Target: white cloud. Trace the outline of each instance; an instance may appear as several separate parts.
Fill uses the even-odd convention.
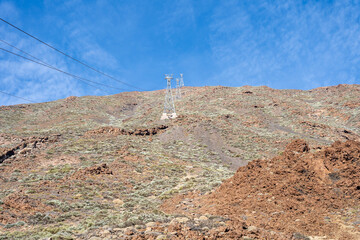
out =
[[[80,95],[84,92],[79,88],[79,84],[73,79],[55,71],[36,64],[2,51],[0,53],[0,89],[5,92],[9,93],[13,95],[25,98],[39,102],[58,99],[66,97],[70,95]],[[4,40],[31,54],[40,58],[44,61],[61,69],[67,70],[66,64],[51,50],[46,48],[40,44],[22,37],[13,33],[9,33],[9,29],[0,28],[0,34]],[[5,105],[21,103],[26,103],[26,101],[0,94],[0,105]],[[8,46],[3,43],[0,43],[1,47],[10,51],[23,55],[15,49]]]
[[[120,23],[123,24],[131,26],[134,14],[128,16],[125,8],[118,11],[117,5],[105,0],[89,3],[73,0],[62,6],[62,1],[55,1],[47,2],[46,8],[53,10],[59,3],[62,7],[56,10],[57,14],[62,16],[67,21],[54,21],[58,29],[61,29],[62,41],[67,48],[60,48],[77,59],[103,72],[110,73],[116,70],[116,72],[123,72],[125,69],[114,56],[113,53],[105,49],[104,36],[100,36],[96,33],[106,30],[107,34],[111,34],[111,31],[106,29],[112,29],[119,24],[114,22],[114,16],[122,16],[125,21]],[[75,71],[79,71],[86,76],[96,81],[100,81],[120,88],[126,88],[117,82],[93,71],[80,64],[70,60],[69,64],[73,65]],[[44,18],[50,18],[54,17],[50,14]],[[126,81],[120,78],[116,76],[120,81]],[[70,11],[75,8],[77,11]]]
[[[299,88],[310,88],[326,84],[347,83],[354,82],[354,79],[360,72],[350,66],[359,64],[360,49],[359,41],[360,37],[359,12],[360,5],[342,1],[338,1],[334,3],[314,2],[305,3],[293,1],[268,1],[260,3],[256,1],[242,2],[232,1],[218,8],[212,18],[210,41],[214,58],[222,72],[213,78],[213,82],[225,81],[227,85],[242,85],[254,83],[258,85],[269,84],[276,87],[289,86],[286,82],[298,83]]]
[[[19,13],[17,9],[14,5],[14,4],[8,1],[1,1],[0,4],[0,14],[1,18],[5,19],[5,20],[9,18],[16,18],[18,17]]]
[[[163,33],[163,38],[172,43],[174,42],[174,35],[187,34],[178,30],[183,29],[186,27],[196,27],[196,22],[194,10],[193,2],[189,0],[180,0],[178,1],[173,1],[167,2],[162,6],[162,10],[159,14],[160,23],[158,27],[160,30],[159,32]]]
[[[91,87],[75,79],[63,74],[4,52],[0,50],[0,90],[21,97],[39,102],[59,99],[74,95],[103,95],[104,92],[93,87]],[[28,37],[7,25],[3,22],[0,26],[0,35],[2,39],[31,54],[39,58],[45,62],[58,68],[89,79],[93,81],[109,83],[95,74],[91,70],[87,71],[76,63],[70,60],[51,49]],[[64,33],[64,42],[70,42],[76,55],[81,59],[91,60],[87,64],[97,63],[101,63],[99,67],[108,66],[114,67],[117,63],[116,59],[110,54],[101,48],[86,30],[86,28],[77,28],[76,20],[68,24],[73,27],[67,28]],[[11,15],[8,20],[18,26],[22,26],[18,11],[14,4],[7,2],[0,2],[0,15]],[[26,103],[26,101],[0,94],[0,105],[8,105],[22,103]],[[8,46],[0,42],[0,47],[4,48],[21,55],[27,56]],[[72,5],[79,3],[73,0]],[[66,51],[60,45],[59,49]]]
[[[65,76],[50,69],[45,68],[42,66],[2,53],[0,60],[0,70],[1,74],[0,76],[1,90],[17,96],[29,99],[37,102],[48,101],[49,99],[54,100],[72,95],[81,95],[82,92],[75,80]],[[20,101],[15,98],[10,98],[0,94],[0,101],[1,105],[7,105],[26,101]],[[62,65],[63,70],[67,68]],[[33,55],[39,55],[34,52]]]

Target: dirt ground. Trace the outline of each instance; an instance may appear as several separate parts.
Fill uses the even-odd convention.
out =
[[[359,239],[360,214],[358,174],[359,170],[360,112],[359,104],[360,84],[334,86],[309,90],[278,90],[263,86],[225,87],[221,86],[185,87],[183,98],[175,103],[178,116],[175,120],[160,121],[164,100],[164,90],[144,92],[125,92],[117,95],[73,97],[45,103],[0,106],[0,239],[203,239]]]
[[[238,169],[234,176],[227,180],[211,194],[200,196],[195,193],[183,196],[177,196],[165,202],[162,207],[167,212],[187,214],[194,212],[200,214],[208,214],[227,217],[231,220],[229,226],[235,229],[238,224],[256,226],[257,231],[257,237],[268,237],[267,232],[272,231],[284,234],[284,238],[298,234],[305,236],[325,236],[329,238],[344,239],[360,239],[359,222],[354,222],[353,226],[345,229],[343,225],[351,225],[351,223],[342,221],[341,214],[344,210],[358,207],[360,202],[360,143],[355,141],[337,142],[328,147],[319,147],[311,148],[302,140],[295,140],[288,145],[282,154],[270,160],[254,160],[247,165]],[[360,216],[355,210],[352,217],[359,220]],[[241,231],[237,234],[241,235]]]

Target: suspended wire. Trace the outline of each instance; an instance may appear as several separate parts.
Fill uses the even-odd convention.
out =
[[[88,85],[100,90],[108,94],[112,94],[107,91],[97,87],[86,82],[89,82],[104,86],[106,87],[115,89],[120,90],[125,90],[120,88],[112,87],[112,86],[101,83],[96,82],[73,74],[67,72],[52,66],[48,64],[37,61],[15,53],[5,49],[1,48],[0,49],[1,50],[11,54],[22,58],[35,63],[49,68],[65,74],[83,82]],[[33,55],[27,54],[31,56]]]
[[[37,58],[34,56],[24,51],[9,43],[4,40],[1,40],[0,38],[0,42],[4,42],[2,43],[6,44],[11,47],[16,49],[17,50],[29,56],[42,63],[46,65],[50,65],[44,62],[38,58]]]
[[[112,94],[111,93],[103,89],[99,88],[98,87],[88,83],[89,82],[95,83],[96,84],[103,85],[107,87],[116,89],[120,90],[124,90],[125,89],[120,89],[110,86],[90,80],[86,79],[70,73],[64,71],[56,68],[46,63],[36,61],[10,51],[2,48],[0,48],[0,50],[1,50],[14,55],[25,59],[35,63],[49,68],[60,72],[72,77],[83,82],[88,85],[93,87],[104,92],[108,94]],[[32,55],[28,54],[26,54],[32,57],[33,57]]]
[[[12,94],[1,91],[0,92],[1,93],[2,93],[6,95],[7,95],[20,99],[27,101],[31,103],[37,103],[33,101],[28,99],[24,98],[14,95],[12,95]]]
[[[19,28],[8,22],[0,17],[0,20],[4,22],[14,28],[20,31],[34,39],[47,46],[58,52],[71,59],[79,63],[88,68],[92,69],[92,70],[105,76],[112,79],[113,80],[121,83],[135,89],[142,90],[143,92],[143,89],[137,87],[120,80],[117,79],[85,63],[71,56],[56,48],[45,42],[30,34]]]
[[[29,56],[35,59],[44,65],[48,65],[46,66],[53,69],[56,67],[51,66],[53,65],[48,64],[32,55],[24,51],[9,43],[4,40],[1,40],[0,38],[0,41],[8,45]],[[85,82],[88,85],[96,88],[97,89],[102,91],[108,94],[112,94],[109,92],[97,87],[98,86],[94,86]],[[110,87],[119,90],[125,90],[123,89],[117,88],[115,87],[109,86]],[[90,80],[85,79],[84,80],[90,81],[99,84],[103,85],[102,83],[98,83]],[[79,80],[83,79],[84,78],[79,77],[75,75],[73,75],[77,77],[77,79],[80,78]],[[109,85],[105,85],[107,86]]]

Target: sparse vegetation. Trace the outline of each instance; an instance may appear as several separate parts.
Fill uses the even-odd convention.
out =
[[[207,194],[215,189],[226,179],[232,176],[237,167],[255,159],[276,156],[290,140],[296,137],[306,138],[311,144],[323,145],[335,140],[349,138],[359,139],[360,131],[359,109],[327,103],[327,93],[321,92],[298,91],[289,96],[286,90],[274,90],[262,87],[225,88],[219,87],[187,88],[185,97],[176,104],[179,118],[166,124],[170,126],[160,134],[148,136],[95,134],[86,136],[86,132],[108,126],[130,130],[160,126],[163,93],[158,91],[138,94],[131,93],[102,97],[80,97],[70,102],[63,100],[41,104],[12,106],[0,110],[0,132],[2,149],[12,148],[34,136],[41,137],[57,135],[57,141],[44,143],[19,154],[20,150],[15,150],[15,155],[0,163],[0,239],[37,239],[41,238],[64,239],[86,238],[100,232],[109,229],[120,236],[127,226],[145,230],[148,223],[156,222],[168,224],[180,215],[163,213],[161,206],[165,200],[187,193]],[[19,192],[42,203],[42,209],[35,211],[28,209],[21,214],[4,203],[4,199],[11,194]],[[355,96],[360,87],[355,85],[335,92],[331,97],[333,101],[346,102],[352,99],[342,100],[344,96]],[[218,216],[209,217],[208,222],[197,223],[196,227],[209,228],[220,226]],[[106,163],[107,169],[96,169]],[[197,98],[199,106],[191,104]],[[316,125],[304,124],[300,122],[310,122]],[[243,94],[249,90],[254,94]],[[233,98],[227,100],[229,92]],[[327,126],[326,130],[316,126]],[[196,224],[192,218],[189,224]]]

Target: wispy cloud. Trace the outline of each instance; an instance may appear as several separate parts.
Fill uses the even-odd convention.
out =
[[[92,94],[96,95],[105,93],[102,91],[82,83],[75,79],[63,74],[9,54],[1,51],[0,54],[0,89],[5,92],[39,102],[54,100],[67,97],[73,95],[87,95]],[[54,51],[4,24],[0,24],[0,35],[2,39],[54,66],[62,70],[77,74],[94,81],[102,82],[105,80],[90,71],[86,71],[75,63]],[[96,59],[87,63],[103,63],[98,67],[110,66],[114,67],[117,64],[115,58],[110,54],[104,50],[84,32],[79,31],[74,27],[67,30],[64,37],[76,50],[75,54],[80,59]],[[15,5],[9,2],[0,2],[0,14],[9,21],[16,22],[20,27],[23,23],[17,18],[20,14]],[[25,103],[26,101],[5,95],[0,94],[0,105],[8,105],[12,104]],[[22,55],[24,54],[0,42],[1,47]],[[72,26],[77,25],[72,22]]]
[[[82,94],[78,84],[72,79],[52,70],[28,61],[20,59],[5,52],[0,52],[0,78],[1,90],[12,94],[39,102],[59,99],[72,95],[78,95]],[[26,44],[22,43],[22,49],[30,52],[34,55],[40,56],[47,55],[48,57],[51,53],[43,54],[47,51],[36,49],[41,46],[34,46],[34,44]],[[4,95],[0,95],[0,101],[1,105],[15,104],[25,102],[22,100]],[[57,61],[56,66],[66,70],[66,66],[58,63],[62,61]],[[51,64],[55,61],[48,60],[57,58],[53,56],[45,60]],[[12,48],[1,46],[15,52],[17,50],[10,49]],[[16,45],[18,44],[13,41]]]
[[[14,17],[14,18],[18,17],[19,13],[17,9],[11,2],[7,1],[4,1],[0,2],[0,16],[5,17],[3,18]]]
[[[113,4],[109,1],[105,0],[101,1],[87,2],[72,0],[62,5],[62,1],[48,1],[45,8],[49,10],[45,18],[51,20],[61,32],[63,45],[67,47],[66,50],[73,56],[91,66],[104,72],[109,73],[117,79],[121,81],[127,82],[127,80],[120,77],[118,73],[124,72],[125,68],[114,55],[114,53],[106,48],[108,41],[115,36],[119,35],[124,27],[123,25],[127,25],[126,29],[130,30],[136,15],[127,12],[128,8],[127,4],[122,4],[123,8],[118,7],[119,4]],[[74,66],[73,70],[77,71],[95,80],[121,88],[128,88],[109,78],[99,75],[83,66],[76,63],[70,64],[69,65]],[[61,16],[67,21],[61,21],[57,16]],[[53,9],[55,9],[56,17],[53,17]],[[125,21],[117,22],[118,17]],[[60,4],[60,8],[57,7]]]
[[[79,95],[83,93],[78,83],[73,79],[55,71],[36,64],[2,51],[0,53],[0,82],[1,90],[12,94],[39,102],[60,99],[72,95]],[[40,58],[44,61],[50,64],[66,71],[67,70],[67,66],[64,61],[51,50],[38,43],[22,37],[3,26],[0,30],[0,34],[4,40],[31,54]],[[25,101],[4,95],[0,95],[0,105],[7,105],[11,104],[24,103]],[[11,51],[21,55],[25,55],[1,42],[0,46]]]
[[[303,3],[298,1],[267,1],[263,2],[255,1],[246,1],[241,3],[233,1],[224,6],[219,7],[213,16],[211,43],[214,58],[223,69],[221,73],[214,77],[213,81],[223,80],[228,84],[244,84],[269,85],[275,87],[285,88],[291,86],[302,88],[309,88],[340,83],[353,83],[360,72],[353,66],[359,65],[360,47],[359,49],[360,30],[359,26],[360,5],[352,2],[336,1],[334,3],[316,2]]]
[[[161,26],[165,32],[164,37],[170,40],[172,35],[179,34],[179,30],[184,28],[185,26],[189,27],[193,27],[197,24],[195,19],[193,2],[189,0],[180,0],[178,1],[168,2],[164,3],[164,7],[162,15],[160,17]]]

